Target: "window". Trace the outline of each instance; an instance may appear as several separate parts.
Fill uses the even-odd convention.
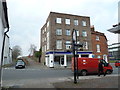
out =
[[[66,35],[71,35],[71,32],[68,28],[66,31]]]
[[[78,26],[76,25],[78,25],[78,20],[74,20],[74,25]]]
[[[46,33],[46,29],[45,27],[45,31]]]
[[[56,23],[57,23],[61,24],[62,23],[62,19],[60,18],[56,18]]]
[[[42,42],[44,42],[44,36],[42,39]]]
[[[44,52],[44,45],[42,48],[42,52]]]
[[[44,35],[44,28],[42,32],[43,32]]]
[[[96,40],[100,41],[98,40],[100,40],[99,36],[96,36]]]
[[[56,43],[56,49],[62,49],[62,40],[57,40]]]
[[[97,58],[101,58],[100,54],[99,56],[98,54]]]
[[[86,49],[88,49],[88,42],[84,42],[83,48]]]
[[[82,21],[82,26],[86,26],[86,21]]]
[[[68,44],[71,44],[71,41],[66,41],[66,49],[70,49],[71,47],[72,46]]]
[[[70,24],[70,19],[65,19],[65,24],[71,25]]]
[[[49,48],[49,32],[47,32],[47,51]]]
[[[100,52],[100,45],[96,45],[97,49],[97,52]]]
[[[47,23],[47,27],[49,27],[49,20]]]
[[[45,36],[44,41],[46,41],[46,37]]]
[[[82,32],[82,36],[85,37],[87,37],[87,33],[84,29]]]
[[[56,29],[56,35],[62,35],[62,29]]]
[[[46,44],[45,46],[45,53],[46,51]]]
[[[76,30],[77,34],[77,36],[79,36],[79,32],[80,31]]]

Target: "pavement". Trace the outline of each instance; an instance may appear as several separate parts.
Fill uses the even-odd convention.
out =
[[[100,78],[96,78],[82,79],[77,80],[77,84],[74,84],[74,82],[72,78],[70,81],[66,81],[62,82],[53,83],[54,88],[119,88],[120,90],[119,85],[120,85],[118,81],[118,76],[107,76],[103,77],[105,76],[100,76]]]

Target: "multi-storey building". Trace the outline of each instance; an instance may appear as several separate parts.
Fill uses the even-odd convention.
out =
[[[106,60],[107,62],[108,60],[108,48],[107,39],[104,33],[99,32],[94,30],[94,26],[91,26],[91,30],[92,40],[92,50],[95,57],[96,58],[102,58]]]
[[[78,43],[82,43],[83,45],[83,47],[81,48],[79,48],[78,53],[79,57],[88,57],[88,54],[92,54],[92,49],[91,34],[90,21],[90,17],[85,16],[81,16],[68,14],[52,12],[51,11],[47,19],[45,24],[41,29],[41,42],[42,52],[42,56],[41,58],[42,62],[46,62],[44,63],[49,67],[55,67],[56,65],[65,66],[69,65],[69,64],[71,61],[72,54],[71,49],[71,45],[65,44],[66,43],[72,43],[72,35],[71,35],[74,28],[77,32]]]
[[[108,45],[109,54],[110,60],[120,60],[120,51],[119,53],[120,47],[120,43],[113,43],[115,44]]]

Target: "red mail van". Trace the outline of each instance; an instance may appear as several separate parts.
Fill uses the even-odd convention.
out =
[[[78,64],[76,63],[76,70],[77,68],[77,64],[78,66],[78,73],[83,76],[87,75],[88,74],[98,73],[98,68],[99,60],[101,59],[95,58],[78,58],[78,60],[77,59],[76,57],[76,62],[78,61]],[[108,73],[106,74],[111,74],[113,71],[113,69],[111,65],[104,60],[103,59],[104,68],[104,72]],[[74,71],[74,59],[72,59],[72,64],[71,62],[72,67],[72,71]]]

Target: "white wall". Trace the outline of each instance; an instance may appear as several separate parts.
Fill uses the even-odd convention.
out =
[[[4,52],[4,56],[3,65],[6,64],[10,64],[9,53],[9,37],[7,36],[6,35],[5,40]]]
[[[1,64],[1,55],[2,49],[3,39],[3,35],[4,31],[2,19],[2,11],[3,13],[2,8],[2,4],[1,0],[0,1],[0,66]]]

